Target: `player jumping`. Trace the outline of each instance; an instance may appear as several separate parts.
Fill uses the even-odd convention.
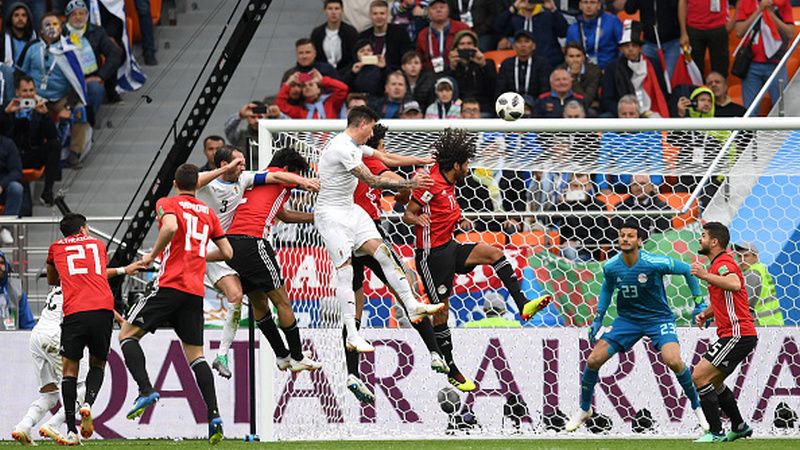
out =
[[[545,296],[529,301],[525,298],[510,262],[506,258],[502,250],[484,243],[459,243],[452,238],[456,225],[461,219],[461,210],[455,195],[455,186],[465,180],[469,173],[468,163],[475,153],[474,139],[465,130],[445,129],[433,145],[436,163],[430,170],[433,186],[416,190],[404,213],[403,221],[416,227],[416,266],[423,281],[423,286],[432,303],[446,306],[434,318],[434,330],[438,346],[449,367],[448,381],[461,391],[468,392],[476,388],[474,382],[462,374],[455,363],[452,354],[453,347],[447,322],[449,311],[449,299],[455,275],[470,273],[477,265],[491,265],[517,305],[523,320],[527,320],[550,303],[551,297]]]
[[[700,262],[692,264],[691,273],[708,283],[710,306],[695,317],[697,325],[702,328],[710,318],[716,322],[718,339],[694,368],[692,378],[699,392],[701,404],[711,428],[695,442],[712,442],[731,441],[752,436],[753,430],[743,419],[732,391],[723,382],[757,345],[757,334],[749,307],[742,271],[731,255],[726,251],[730,238],[728,228],[719,222],[709,222],[704,225],[698,253],[709,258],[710,266],[707,270]],[[720,416],[720,407],[731,421],[731,431],[724,435]]]
[[[411,180],[391,181],[376,176],[362,163],[362,156],[370,156],[375,153],[371,148],[363,146],[372,135],[372,130],[379,116],[368,107],[359,106],[349,110],[346,130],[330,140],[321,153],[318,168],[321,185],[314,213],[314,223],[324,242],[335,269],[334,284],[337,298],[341,305],[343,321],[347,333],[346,349],[359,352],[371,352],[375,349],[359,335],[355,319],[356,307],[352,283],[354,272],[351,262],[353,256],[370,255],[380,264],[389,285],[397,294],[408,312],[410,321],[417,322],[441,309],[443,305],[431,305],[420,302],[413,294],[402,268],[398,265],[370,217],[363,209],[354,203],[353,194],[359,179],[371,187],[382,189],[429,188],[432,180],[426,174],[419,174]]]
[[[175,172],[174,183],[178,195],[159,199],[156,205],[159,222],[159,232],[152,250],[142,258],[141,263],[150,266],[157,256],[161,255],[161,267],[157,281],[158,287],[154,294],[144,298],[132,308],[119,334],[120,344],[128,370],[138,385],[139,393],[133,408],[126,416],[131,420],[142,415],[147,407],[152,406],[161,396],[154,390],[146,371],[145,356],[139,341],[148,332],[154,332],[159,326],[170,324],[182,342],[186,358],[195,375],[197,383],[206,404],[209,423],[209,442],[216,445],[223,437],[222,421],[218,410],[213,375],[203,355],[203,329],[204,325],[203,302],[206,261],[217,261],[229,259],[233,253],[217,218],[207,205],[194,197],[199,176],[197,167],[191,164],[182,164]],[[214,240],[218,248],[207,251],[208,239]]]
[[[642,337],[647,336],[661,353],[663,361],[675,374],[691,404],[701,427],[706,430],[708,426],[690,373],[680,356],[680,349],[675,328],[675,319],[666,297],[663,277],[668,274],[683,275],[695,299],[700,299],[700,289],[697,279],[690,274],[691,267],[687,264],[669,257],[645,252],[639,249],[643,238],[643,231],[635,220],[628,220],[619,227],[619,253],[604,264],[603,269],[604,278],[598,301],[597,312],[589,332],[589,341],[594,347],[588,358],[581,379],[580,409],[570,420],[565,427],[568,432],[574,431],[593,415],[592,403],[599,370],[614,354],[630,350]],[[615,291],[617,291],[617,308],[618,316],[613,322],[611,331],[604,333],[599,341],[595,340]]]

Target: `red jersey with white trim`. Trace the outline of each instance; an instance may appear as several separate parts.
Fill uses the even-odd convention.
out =
[[[708,284],[709,297],[717,328],[717,334],[720,338],[744,336],[757,336],[753,318],[750,312],[744,279],[741,269],[729,253],[725,252],[715,257],[709,269],[709,273],[716,275],[723,276],[733,273],[739,278],[742,288],[736,292],[724,290],[718,287]]]
[[[362,181],[359,181],[354,192],[354,202],[366,211],[373,220],[379,220],[382,210],[381,199],[382,195],[382,191],[376,188],[372,188]],[[362,162],[374,175],[379,176],[384,172],[390,170],[381,161],[373,156],[362,158]]]
[[[416,248],[423,249],[435,248],[448,243],[452,239],[456,224],[461,220],[461,209],[455,197],[455,185],[447,181],[441,173],[437,163],[430,169],[430,176],[435,184],[428,190],[413,190],[413,200],[422,206],[423,213],[427,214],[430,218],[430,227],[415,226],[416,240]]]
[[[59,274],[63,293],[63,315],[67,316],[79,312],[97,310],[114,310],[114,299],[106,276],[107,256],[105,244],[95,238],[80,234],[76,234],[56,241],[49,248],[47,262],[55,267]]]
[[[191,195],[182,194],[171,197],[165,197],[158,200],[156,207],[159,220],[159,228],[165,215],[172,214],[177,218],[178,229],[170,242],[161,253],[161,266],[158,279],[158,287],[170,288],[194,295],[203,296],[205,292],[204,281],[206,266],[206,250],[209,239],[216,239],[224,237],[224,232],[216,215],[208,206],[198,199]]]
[[[290,197],[291,191],[295,186],[276,183],[254,186],[247,190],[234,215],[232,223],[227,232],[229,234],[238,234],[261,238],[268,238],[270,227],[276,217]],[[270,168],[270,173],[287,172],[284,168]]]

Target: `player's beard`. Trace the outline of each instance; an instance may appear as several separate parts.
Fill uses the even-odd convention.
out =
[[[701,245],[699,251],[698,249],[698,254],[706,256],[710,253],[710,249],[708,247]]]

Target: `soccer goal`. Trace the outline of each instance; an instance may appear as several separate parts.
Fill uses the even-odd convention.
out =
[[[473,131],[478,154],[471,164],[472,173],[457,190],[464,218],[456,238],[462,241],[480,241],[503,248],[530,299],[549,292],[557,301],[520,328],[518,311],[489,266],[455,278],[450,314],[455,361],[478,386],[472,393],[460,393],[449,385],[445,376],[432,372],[424,345],[379,279],[367,273],[364,288],[367,298],[361,321],[363,334],[377,350],[360,358],[360,376],[375,393],[375,405],[360,404],[347,388],[339,309],[331,281],[332,267],[314,226],[277,224],[271,232],[307,348],[324,364],[322,371],[292,375],[277,371],[263,384],[258,411],[272,425],[272,439],[367,439],[442,438],[453,434],[485,437],[563,435],[564,420],[578,408],[579,376],[590,350],[586,330],[595,312],[604,261],[615,254],[616,229],[623,220],[634,219],[649,233],[643,249],[689,262],[706,260],[697,255],[701,221],[719,221],[729,226],[738,259],[755,270],[757,261],[765,266],[751,300],[759,325],[759,347],[726,381],[738,398],[742,413],[759,435],[798,434],[796,415],[800,410],[800,132],[800,118],[694,119],[470,120],[388,120],[387,151],[418,156],[429,155],[439,132],[449,126]],[[576,434],[695,436],[699,429],[678,381],[646,338],[629,351],[615,357],[602,368],[594,405],[597,415]],[[264,120],[259,123],[260,167],[266,167],[274,149],[294,147],[314,166],[327,141],[346,127],[344,121]],[[693,301],[684,281],[678,276],[666,283],[685,363],[695,365],[715,338],[714,331],[691,327]],[[389,239],[413,268],[413,231],[401,221],[403,207],[392,192],[383,192],[381,224]],[[314,208],[314,195],[296,191],[287,207],[308,211]],[[269,362],[269,347],[261,345],[262,362]],[[616,317],[613,301],[604,325]],[[398,168],[408,176],[415,168]]]

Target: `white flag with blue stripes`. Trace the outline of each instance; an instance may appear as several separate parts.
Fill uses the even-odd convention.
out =
[[[129,39],[128,34],[124,0],[99,0],[109,12],[121,20],[123,25],[122,40],[125,53],[125,58],[117,73],[118,79],[116,90],[119,92],[129,92],[137,90],[144,85],[146,78],[135,59]],[[90,0],[91,22],[99,26],[101,26],[98,0]]]

